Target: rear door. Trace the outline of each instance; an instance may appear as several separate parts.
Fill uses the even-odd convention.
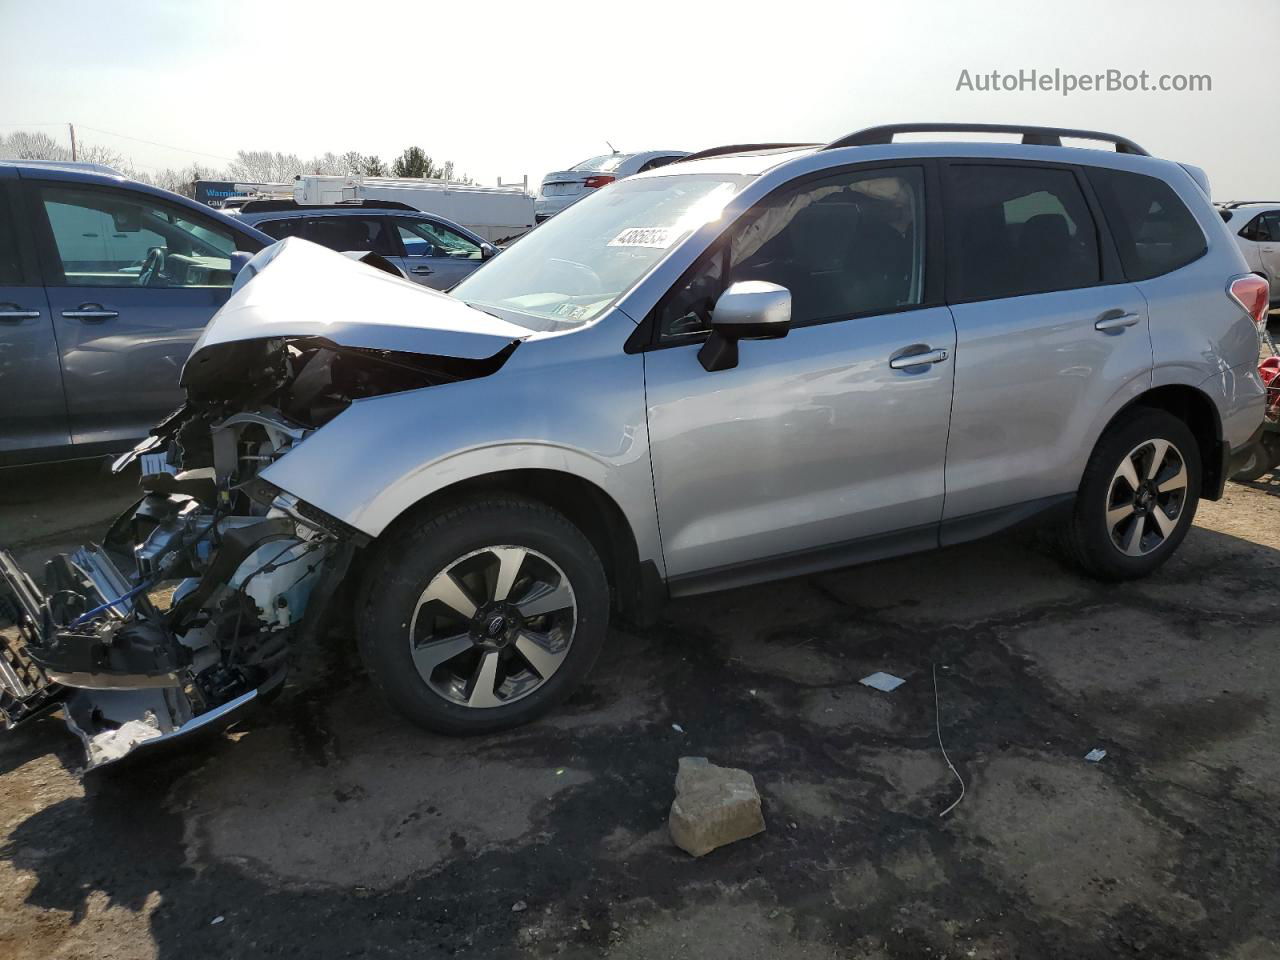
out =
[[[1074,492],[1092,447],[1098,416],[1119,394],[1149,386],[1152,354],[1146,302],[1133,284],[1124,281],[1110,236],[1103,233],[1088,184],[1075,168],[1048,164],[955,160],[945,170],[949,300],[956,325],[955,392],[947,457],[944,521],[982,522],[983,513],[1021,508],[1033,509],[1049,498]]]
[[[229,296],[231,283],[230,254],[238,244],[257,248],[219,222],[141,191],[71,182],[27,180],[27,211],[31,217],[60,355],[69,431],[74,444],[103,443],[121,445],[144,435],[157,420],[182,402],[179,373],[201,330]]]
[[[19,191],[20,180],[0,174],[0,464],[32,457],[36,451],[67,446],[70,441],[62,384],[57,343],[44,288],[39,279],[36,258]]]
[[[392,217],[398,239],[403,249],[403,265],[410,278],[419,283],[436,289],[447,290],[467,276],[481,265],[483,258],[480,244],[432,218],[404,217]]]
[[[1262,268],[1274,286],[1280,283],[1280,212],[1267,212],[1259,218],[1260,222],[1258,250]],[[1273,290],[1272,297],[1276,298],[1276,291]]]

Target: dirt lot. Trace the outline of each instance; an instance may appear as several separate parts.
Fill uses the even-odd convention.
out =
[[[1151,581],[1112,588],[1082,579],[1036,543],[1017,536],[864,568],[677,603],[652,630],[615,633],[590,685],[550,719],[510,734],[461,742],[427,735],[405,725],[374,699],[347,642],[335,637],[280,699],[204,750],[81,783],[78,747],[55,716],[0,740],[0,958],[372,957],[863,958],[1147,957],[1246,960],[1280,957],[1280,620],[1280,482],[1232,488],[1223,503],[1205,504],[1182,553]],[[0,473],[0,535],[30,564],[93,533],[132,490],[86,466]],[[768,832],[695,861],[669,845],[664,824],[679,756],[698,755],[753,771],[763,795]],[[934,666],[945,739],[968,792],[949,818],[937,816],[959,792],[934,739]],[[877,669],[907,678],[891,695],[856,684]],[[1081,759],[1094,746],[1109,752],[1096,766]]]

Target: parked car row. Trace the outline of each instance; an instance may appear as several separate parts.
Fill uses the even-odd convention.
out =
[[[115,524],[104,545],[54,564],[56,587],[42,591],[0,552],[0,579],[28,612],[24,646],[10,653],[33,680],[8,686],[12,712],[61,701],[97,763],[232,717],[280,682],[337,602],[353,608],[360,651],[375,687],[410,720],[452,734],[499,730],[535,718],[569,696],[594,665],[613,613],[650,620],[663,600],[963,542],[1034,519],[1058,524],[1071,558],[1088,574],[1113,581],[1144,576],[1165,563],[1259,435],[1266,395],[1256,365],[1269,294],[1211,204],[1202,170],[1153,157],[1123,136],[1047,128],[903,125],[859,131],[828,144],[716,149],[614,183],[564,210],[443,295],[382,276],[296,236],[258,252],[242,270],[239,289],[203,333],[182,373],[187,403],[117,466],[142,461],[144,504]],[[167,611],[130,598],[173,579],[181,581]],[[977,134],[973,141],[897,142],[898,134],[934,131]],[[1094,139],[1112,149],[1063,148],[1062,137]],[[1023,143],[982,143],[981,135],[1012,131]]]

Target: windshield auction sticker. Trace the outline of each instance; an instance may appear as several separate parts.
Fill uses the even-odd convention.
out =
[[[667,227],[632,227],[624,230],[609,242],[609,246],[664,248],[670,246],[672,230]]]

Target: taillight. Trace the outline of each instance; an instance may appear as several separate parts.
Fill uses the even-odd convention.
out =
[[[1259,328],[1263,327],[1267,320],[1269,305],[1269,284],[1267,280],[1257,275],[1253,274],[1237,278],[1230,284],[1229,291],[1231,297],[1244,308]]]
[[[606,185],[617,179],[613,176],[605,175],[594,175],[588,177],[584,182],[584,187],[588,189],[595,189]]]

